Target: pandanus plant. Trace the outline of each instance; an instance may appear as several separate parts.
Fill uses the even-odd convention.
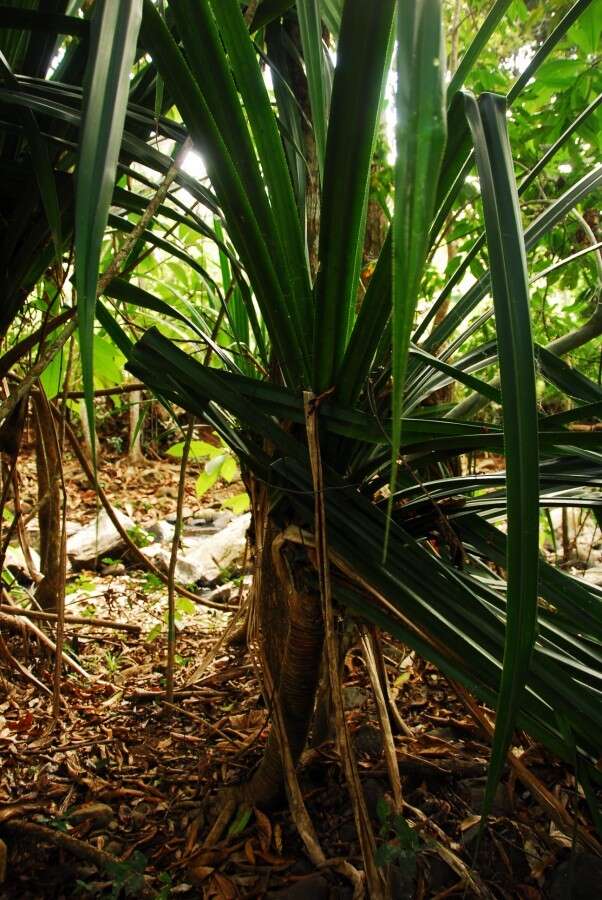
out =
[[[251,637],[258,642],[277,692],[292,758],[297,759],[307,739],[315,702],[325,628],[328,654],[335,654],[333,623],[343,612],[393,634],[497,711],[488,796],[500,775],[513,730],[520,727],[596,780],[594,761],[600,749],[600,630],[602,611],[600,590],[548,566],[538,553],[539,507],[599,504],[588,488],[599,486],[599,432],[570,431],[570,422],[600,413],[601,388],[567,366],[551,349],[533,345],[526,253],[602,181],[602,169],[595,168],[553,200],[523,229],[518,196],[535,176],[532,170],[516,186],[505,113],[588,3],[574,3],[505,97],[462,93],[463,80],[508,4],[496,3],[450,81],[446,76],[440,3],[346,0],[338,19],[327,3],[260,4],[250,23],[236,0],[189,0],[170,4],[166,17],[146,1],[141,35],[206,166],[238,266],[236,307],[225,304],[232,339],[218,366],[206,365],[152,329],[129,351],[129,368],[162,396],[211,423],[238,456],[252,501],[257,625]],[[358,296],[371,161],[391,59],[397,72],[393,223],[363,297]],[[421,304],[426,263],[469,172],[477,166],[486,229],[439,296]],[[489,420],[466,421],[421,403],[450,380],[469,388],[499,412]],[[275,729],[248,791],[256,803],[272,800],[282,781],[281,742]],[[317,175],[307,171],[304,136],[308,117],[291,92],[296,49],[304,61]],[[571,411],[548,417],[538,412],[536,372],[578,401]],[[486,240],[490,268],[428,328]],[[453,462],[476,450],[503,453],[506,470],[495,475],[465,474]],[[316,277],[307,248],[305,205],[309,189],[317,183],[320,213]],[[276,97],[275,109],[265,82],[257,29],[263,26]],[[462,351],[471,335],[493,316],[496,338]],[[337,56],[332,76],[323,31],[326,25]],[[496,366],[500,382],[474,374]],[[287,25],[296,16],[298,43]],[[572,123],[558,141],[556,151],[572,132]]]
[[[447,74],[439,0],[270,2],[242,5],[236,0],[179,0],[163,5],[144,0],[138,46],[145,50],[141,63],[161,87],[163,109],[175,108],[184,125],[156,116],[156,134],[182,143],[185,135],[202,158],[212,188],[196,187],[195,197],[211,207],[215,221],[177,208],[178,194],[164,196],[175,165],[163,183],[162,210],[218,246],[224,283],[216,285],[194,257],[148,228],[141,237],[198,269],[206,284],[198,304],[171,302],[123,279],[114,280],[109,293],[118,305],[97,302],[96,277],[113,173],[108,152],[79,156],[76,278],[84,371],[89,392],[94,311],[128,358],[128,368],[169,404],[176,404],[211,425],[237,456],[251,500],[254,572],[248,641],[263,663],[269,701],[279,725],[270,734],[263,760],[246,786],[246,797],[258,804],[273,802],[282,789],[284,765],[298,760],[311,726],[324,656],[342,755],[347,757],[339,690],[338,625],[343,617],[383,630],[438,666],[445,676],[497,711],[485,809],[489,807],[515,729],[520,728],[575,767],[594,807],[602,729],[602,591],[548,565],[538,551],[540,508],[573,506],[600,509],[600,431],[572,430],[572,423],[601,416],[601,387],[564,362],[559,353],[600,333],[599,316],[565,346],[539,346],[532,341],[528,254],[601,184],[602,168],[597,166],[547,200],[540,214],[523,222],[519,197],[596,109],[598,99],[585,106],[516,184],[506,114],[590,4],[579,0],[557,22],[506,96],[471,94],[462,87],[510,3],[497,0],[450,78]],[[113,158],[147,163],[150,146],[129,133],[141,112],[131,105],[124,125],[109,107],[130,76],[123,40],[109,4],[95,3],[110,61],[99,52],[90,63],[98,103],[87,107],[81,147],[95,149],[94,138],[113,125]],[[372,162],[390,70],[396,72],[394,194],[391,228],[367,283],[360,278]],[[472,169],[478,174],[485,228],[437,295],[428,294],[428,266]],[[133,343],[120,324],[121,303],[165,314],[165,323]],[[450,383],[468,391],[487,412],[466,418],[461,405],[427,406],[424,401]],[[547,415],[537,404],[542,380],[573,401],[566,411]],[[474,453],[502,455],[505,469],[494,474],[467,472],[461,461]],[[188,352],[167,336],[170,316],[211,350]],[[467,289],[469,269],[486,245],[488,266]],[[113,208],[135,210],[121,191],[113,194]],[[357,825],[365,813],[358,798]]]

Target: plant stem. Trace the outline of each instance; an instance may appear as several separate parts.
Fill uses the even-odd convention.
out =
[[[179,545],[182,528],[182,519],[185,490],[186,470],[194,428],[195,421],[194,416],[190,416],[187,432],[185,438],[181,460],[177,502],[176,516],[168,574],[168,624],[167,647],[166,682],[166,701],[173,703],[175,657],[176,642],[175,623],[175,596],[176,592],[175,577]]]

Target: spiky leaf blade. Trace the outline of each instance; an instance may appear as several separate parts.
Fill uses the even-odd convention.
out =
[[[397,25],[398,51],[397,56],[396,126],[395,207],[393,223],[392,261],[392,370],[393,386],[391,491],[395,485],[397,452],[401,441],[402,406],[410,338],[427,249],[428,235],[435,203],[437,180],[446,140],[445,77],[441,0],[408,0],[399,5]]]
[[[98,274],[103,239],[109,213],[126,114],[132,65],[134,61],[142,11],[142,0],[126,0],[117,4],[109,0],[98,0],[94,9],[91,32],[90,53],[84,89],[84,118],[77,165],[77,186],[75,212],[75,280],[77,296],[81,361],[86,406],[91,427],[94,421],[93,396],[93,344]]]
[[[498,698],[496,724],[484,803],[485,813],[489,811],[502,772],[524,691],[537,632],[539,531],[538,434],[535,370],[530,319],[526,253],[512,159],[507,132],[505,99],[493,94],[485,94],[478,100],[466,94],[466,112],[473,139],[480,182],[491,270],[502,393],[506,460],[508,537],[507,550],[508,592],[503,667]]]

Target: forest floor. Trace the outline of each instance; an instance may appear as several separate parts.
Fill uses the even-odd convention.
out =
[[[42,685],[37,686],[5,658],[0,661],[0,876],[5,866],[0,900],[82,897],[301,898],[352,898],[351,885],[333,868],[317,870],[309,862],[288,811],[240,810],[227,831],[209,835],[223,804],[223,787],[240,782],[263,755],[269,719],[253,664],[244,646],[220,648],[206,668],[198,665],[221,636],[230,614],[188,604],[178,619],[176,690],[173,706],[164,702],[166,589],[155,577],[131,565],[112,564],[101,571],[69,572],[66,611],[140,626],[138,635],[89,625],[67,625],[65,644],[90,677],[63,673],[61,717],[52,717],[53,660],[27,635],[5,630],[8,650]],[[602,862],[590,848],[572,851],[573,839],[550,816],[550,805],[576,816],[579,825],[592,834],[584,797],[570,770],[524,736],[515,751],[530,772],[528,783],[507,771],[481,842],[477,841],[489,751],[489,741],[445,679],[433,666],[385,639],[385,659],[397,706],[412,735],[395,736],[408,829],[390,814],[388,782],[378,721],[360,648],[350,650],[346,660],[344,696],[367,804],[388,861],[393,898],[441,898],[454,895],[528,898],[597,897],[602,879]],[[325,856],[362,864],[350,803],[333,743],[306,750],[300,769],[301,786]],[[179,470],[178,460],[159,460],[133,465],[120,458],[105,458],[99,474],[113,501],[143,528],[174,512]],[[84,525],[94,519],[98,501],[74,460],[66,458],[65,473],[69,499],[68,520]],[[23,505],[33,501],[34,466],[27,459],[21,469]],[[190,514],[219,499],[219,494],[197,501],[192,480],[186,502]],[[534,797],[542,784],[551,798],[546,809]],[[475,873],[474,887],[466,887],[469,873]]]

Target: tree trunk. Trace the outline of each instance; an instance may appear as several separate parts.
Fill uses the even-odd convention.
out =
[[[314,709],[323,645],[323,625],[321,599],[307,575],[310,566],[304,548],[281,543],[278,536],[280,529],[269,517],[267,491],[262,488],[253,505],[256,553],[253,589],[258,627],[251,629],[250,641],[257,641],[262,662],[267,669],[265,681],[267,707],[272,706],[275,695],[278,699],[293,761],[297,762],[306,744]],[[243,791],[245,800],[255,805],[271,807],[284,799],[284,771],[277,729],[272,725],[262,761]]]
[[[142,449],[142,423],[139,421],[142,414],[142,407],[141,403],[142,393],[139,391],[135,391],[130,394],[129,403],[129,449],[128,454],[129,460],[133,463],[141,462],[145,459]]]
[[[92,448],[92,430],[89,419],[87,407],[84,400],[81,400],[79,404],[79,408],[83,437],[83,444],[90,461],[93,457]],[[100,455],[100,443],[96,431],[94,431],[94,435],[96,458],[98,459]]]
[[[40,568],[43,578],[36,590],[36,598],[44,610],[56,610],[62,575],[60,469],[59,448],[51,411],[46,397],[39,393],[34,393],[32,397],[34,413],[34,424],[36,439],[36,463],[38,486],[38,519],[40,535]]]

